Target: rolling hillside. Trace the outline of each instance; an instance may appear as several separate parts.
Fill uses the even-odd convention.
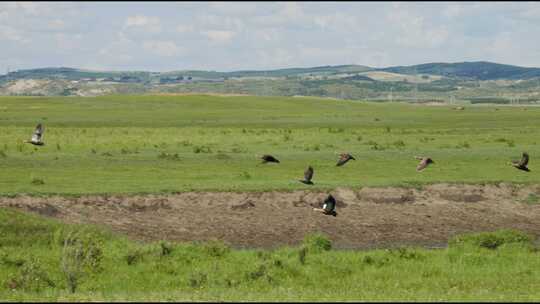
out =
[[[484,102],[510,103],[516,100],[529,103],[536,103],[540,98],[540,68],[529,68],[486,62],[463,62],[461,63],[429,63],[420,65],[379,68],[357,65],[322,66],[307,68],[291,68],[272,70],[250,70],[226,72],[193,70],[162,72],[136,71],[94,71],[70,68],[46,68],[14,71],[0,77],[0,95],[11,96],[94,96],[112,94],[143,94],[150,93],[183,94],[197,93],[238,94],[276,96],[310,96],[381,101],[385,100],[467,102],[480,98]]]
[[[426,74],[463,78],[482,80],[509,79],[515,80],[520,79],[529,79],[537,77],[540,77],[540,68],[530,68],[480,61],[482,62],[441,63],[431,63],[409,66],[404,66],[392,67],[381,69],[384,71],[402,74]]]

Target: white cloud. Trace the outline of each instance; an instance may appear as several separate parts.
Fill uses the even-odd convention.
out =
[[[207,31],[202,31],[201,33],[207,37],[211,42],[218,43],[225,43],[229,42],[233,39],[236,34],[236,33],[232,31],[214,30],[209,30]]]
[[[149,32],[157,33],[161,31],[161,23],[160,18],[156,17],[150,17],[142,15],[137,15],[135,16],[131,16],[126,19],[124,24],[124,28],[137,28],[142,29]]]
[[[56,30],[60,30],[65,28],[65,22],[59,19],[54,19],[48,23],[48,27],[51,29]]]
[[[398,7],[398,9],[391,10],[387,15],[387,20],[392,24],[397,31],[394,34],[395,40],[399,46],[415,48],[426,48],[424,47],[434,48],[439,47],[446,42],[449,35],[448,31],[443,25],[437,26],[426,24],[425,17],[420,15],[417,13]]]
[[[183,24],[176,26],[176,31],[180,33],[186,33],[191,32],[195,29],[194,28],[192,25],[181,25]]]
[[[242,16],[255,14],[257,11],[257,3],[249,2],[210,2],[210,9],[212,9],[219,13],[230,15],[237,15]]]
[[[181,55],[186,52],[185,48],[180,47],[176,45],[173,41],[143,41],[143,48],[148,51],[159,56],[169,57]]]
[[[4,26],[0,25],[0,40],[7,40],[24,43],[28,43],[30,41],[26,36],[25,38],[24,34],[17,30],[9,26]]]
[[[448,5],[442,10],[443,17],[444,16],[451,19],[460,16],[463,12],[464,10],[462,5],[460,4],[453,3]]]
[[[53,66],[59,63],[72,63],[81,66],[86,63],[119,69],[144,68],[150,70],[171,69],[171,58],[182,56],[180,60],[175,60],[175,68],[252,69],[355,63],[372,66],[404,65],[440,61],[486,60],[540,67],[540,44],[533,38],[540,34],[540,3],[484,3],[448,2],[444,3],[414,2],[381,3],[373,2],[232,2],[125,3],[75,2],[0,2],[0,59],[8,58],[7,62],[21,62],[18,66],[33,67]],[[7,64],[0,60],[0,71],[5,70]]]

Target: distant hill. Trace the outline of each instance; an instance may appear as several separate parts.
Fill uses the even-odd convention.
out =
[[[193,70],[162,72],[138,71],[96,71],[64,67],[57,68],[53,67],[16,71],[0,76],[0,96],[10,95],[29,96],[94,96],[112,94],[147,94],[206,93],[281,96],[313,96],[352,99],[432,101],[437,100],[483,102],[510,102],[517,99],[529,102],[540,101],[540,68],[530,68],[486,62],[463,62],[459,63],[431,63],[409,66],[399,66],[384,68],[375,68],[359,65],[322,66],[305,68],[290,68],[271,70],[245,70],[228,72]]]
[[[112,71],[95,71],[72,68],[62,67],[58,68],[54,67],[50,67],[46,68],[20,70],[12,72],[2,77],[7,77],[11,79],[55,79],[78,80],[84,78],[104,78],[111,77],[134,76],[144,78],[148,78],[151,72],[125,71],[118,72]]]
[[[206,71],[198,70],[189,70],[165,72],[161,73],[142,71],[94,71],[63,67],[57,68],[52,67],[33,69],[19,70],[0,77],[0,80],[5,79],[15,80],[20,79],[54,79],[77,80],[88,78],[110,78],[117,80],[124,78],[123,80],[127,80],[131,79],[141,81],[147,81],[153,78],[183,76],[202,79],[214,79],[234,77],[282,77],[314,74],[321,75],[327,75],[349,73],[358,73],[373,70],[373,68],[357,65],[341,65],[339,66],[325,66],[305,68],[291,68],[272,70],[250,70],[227,72]]]
[[[95,71],[63,67],[57,68],[53,67],[15,71],[0,77],[0,82],[4,80],[31,79],[54,79],[77,80],[88,78],[107,78],[111,80],[123,82],[149,82],[153,80],[158,83],[160,78],[181,77],[191,77],[195,79],[217,79],[251,77],[271,77],[322,76],[362,73],[372,71],[381,71],[409,75],[419,74],[440,76],[454,78],[462,78],[470,80],[487,80],[506,79],[510,80],[540,78],[540,68],[530,68],[480,61],[478,62],[444,63],[430,63],[408,66],[398,66],[383,68],[375,68],[359,65],[324,66],[305,68],[290,68],[271,70],[246,70],[227,72],[192,70],[173,71],[160,73],[144,71]]]
[[[385,68],[378,70],[402,74],[425,74],[438,75],[448,77],[453,77],[483,80],[507,79],[511,80],[524,79],[528,79],[540,77],[540,68],[529,68],[481,61],[479,62],[445,63],[431,63],[409,66],[401,66]]]

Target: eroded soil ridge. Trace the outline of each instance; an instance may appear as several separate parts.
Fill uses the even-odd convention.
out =
[[[498,229],[520,229],[540,238],[540,202],[535,201],[540,197],[540,185],[469,185],[435,184],[420,188],[378,187],[367,187],[359,189],[338,188],[329,192],[304,190],[236,193],[232,192],[189,192],[172,195],[125,196],[121,195],[89,195],[76,198],[59,196],[41,197],[21,196],[0,198],[0,206],[20,209],[72,223],[86,223],[106,226],[135,240],[148,241],[164,240],[177,241],[187,241],[219,239],[235,247],[273,248],[285,245],[298,245],[309,232],[321,232],[327,234],[332,241],[335,248],[366,248],[404,246],[442,246],[454,235],[467,232],[490,231]],[[313,211],[313,207],[319,207],[330,192],[337,200],[337,217],[327,216]]]

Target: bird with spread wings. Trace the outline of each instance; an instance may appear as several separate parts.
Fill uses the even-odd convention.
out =
[[[34,132],[31,138],[31,140],[27,141],[24,142],[39,146],[44,145],[43,138],[44,128],[40,122],[36,127]]]

